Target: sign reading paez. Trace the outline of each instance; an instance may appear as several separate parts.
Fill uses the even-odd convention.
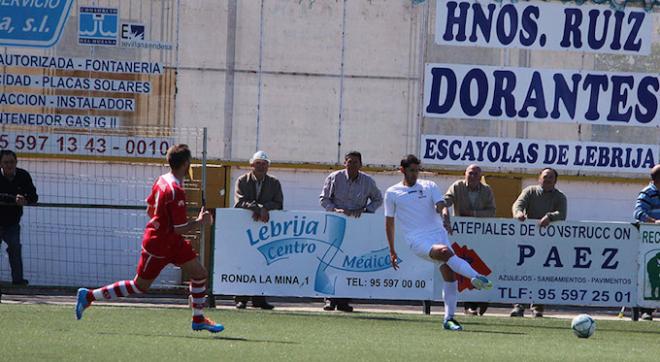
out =
[[[53,45],[58,41],[69,14],[73,0],[46,0],[42,1],[0,1],[0,46],[16,46],[49,47]]]
[[[481,257],[492,271],[490,277],[495,287],[489,291],[463,291],[460,299],[475,301],[496,301],[500,302],[608,306],[632,305],[637,302],[637,286],[636,279],[639,233],[631,223],[555,222],[546,227],[539,227],[536,220],[521,222],[515,220],[480,218],[454,218],[452,222],[453,234],[449,239],[454,243],[478,249]]]

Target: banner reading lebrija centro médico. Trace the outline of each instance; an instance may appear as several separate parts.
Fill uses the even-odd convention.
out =
[[[650,308],[660,308],[660,225],[650,224],[642,224],[640,227],[639,267],[638,274],[638,288],[639,306]]]
[[[322,212],[271,212],[271,223],[253,223],[250,211],[232,209],[218,210],[213,290],[214,294],[232,294],[288,296],[328,296],[385,299],[440,300],[442,283],[436,267],[412,254],[401,240],[397,238],[397,249],[401,262],[401,270],[393,271],[388,262],[382,215],[364,215],[358,219]],[[495,283],[491,291],[473,291],[467,279],[459,278],[459,300],[606,306],[636,305],[637,301],[637,265],[639,233],[635,226],[625,223],[558,222],[542,229],[533,221],[524,222],[508,219],[455,218],[452,222],[454,234],[450,239],[454,252],[471,263],[477,271],[489,277]]]
[[[260,295],[310,297],[328,296],[383,299],[430,300],[441,298],[439,288],[432,281],[441,279],[434,276],[438,272],[433,264],[417,257],[398,239],[397,246],[400,269],[395,271],[391,266],[387,241],[384,228],[384,219],[382,215],[364,214],[359,218],[346,217],[336,213],[305,211],[274,211],[270,213],[270,221],[266,223],[252,221],[252,212],[242,209],[218,209],[216,220],[213,283],[213,293],[229,295]]]

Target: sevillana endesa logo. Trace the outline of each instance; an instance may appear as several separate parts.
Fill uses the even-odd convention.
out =
[[[461,246],[455,242],[451,245],[455,254],[459,257],[465,260],[470,264],[472,268],[480,274],[486,276],[490,275],[492,271],[473,249],[471,249],[466,246]],[[470,290],[474,289],[469,279],[462,276],[456,274],[458,283],[458,291],[460,292],[466,289]]]

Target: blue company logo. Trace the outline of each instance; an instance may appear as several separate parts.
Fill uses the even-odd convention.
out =
[[[336,277],[332,278],[328,273],[328,269],[356,272],[373,272],[387,269],[391,267],[390,255],[388,247],[368,252],[361,255],[348,255],[341,248],[344,238],[346,223],[346,219],[335,215],[325,215],[325,220],[310,220],[305,216],[294,216],[288,220],[280,222],[271,221],[257,230],[247,229],[246,233],[249,241],[264,257],[268,265],[287,259],[291,256],[298,254],[305,254],[314,256],[319,262],[315,275],[314,290],[326,294],[335,294],[335,287]]]
[[[72,6],[73,0],[56,1],[54,0],[46,0],[44,1],[0,1],[0,46],[50,47],[58,42]]]
[[[114,8],[86,7],[80,7],[79,12],[79,44],[90,45],[117,46],[118,24],[119,17],[118,14],[118,9]]]
[[[141,24],[125,23],[121,23],[121,29],[120,38],[123,40],[138,40],[145,41],[145,25]]]

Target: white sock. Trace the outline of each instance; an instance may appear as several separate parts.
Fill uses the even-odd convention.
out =
[[[453,318],[455,314],[457,304],[458,294],[457,282],[455,281],[452,282],[444,281],[443,290],[444,307],[445,315],[444,320],[447,320]]]
[[[461,275],[470,279],[477,277],[479,274],[464,260],[455,255],[451,256],[446,263],[449,267],[451,269],[455,272]]]

